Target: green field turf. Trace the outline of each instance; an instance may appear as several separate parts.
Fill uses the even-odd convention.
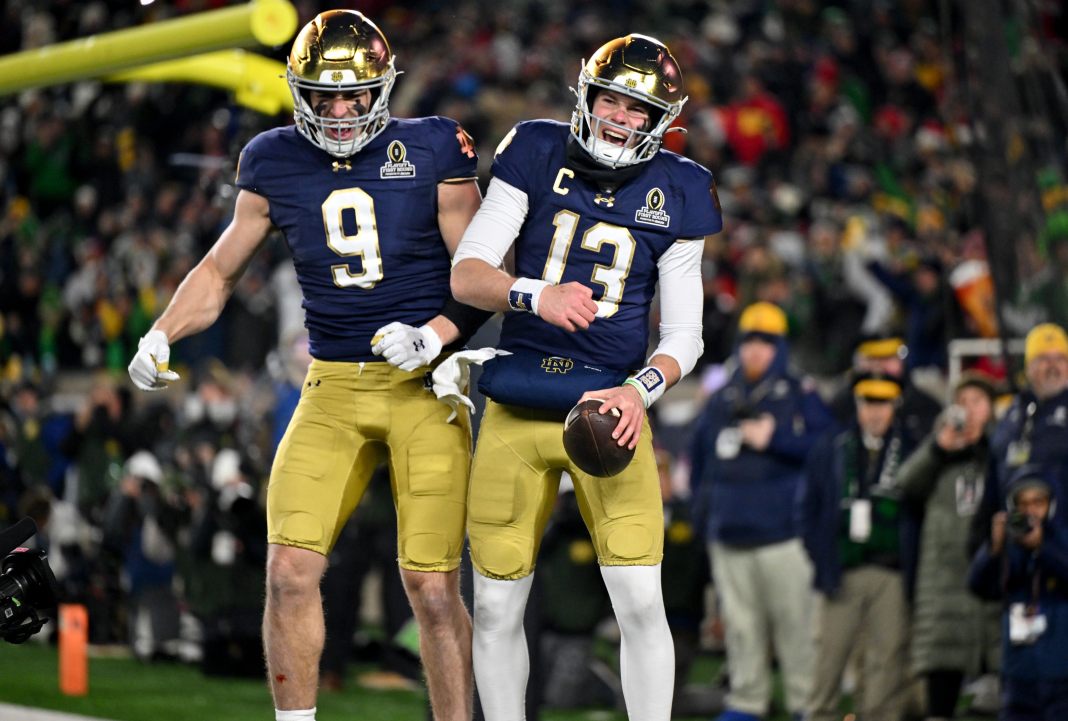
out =
[[[33,643],[17,646],[0,643],[0,702],[30,706],[123,721],[263,721],[273,718],[272,703],[264,680],[206,678],[196,668],[170,663],[146,665],[129,658],[90,658],[89,694],[84,697],[66,697],[58,691],[57,654],[53,648]],[[364,690],[351,684],[344,692],[319,694],[317,718],[321,721],[345,720],[374,721],[423,721],[427,718],[425,697],[421,692]],[[624,716],[601,710],[586,712],[544,712],[542,721],[626,721]]]
[[[55,710],[122,721],[265,721],[273,718],[272,703],[264,681],[253,679],[225,679],[204,677],[197,668],[175,663],[142,664],[126,656],[90,658],[90,691],[86,697],[66,697],[58,691],[57,653],[54,648],[36,643],[14,646],[0,642],[0,702]],[[427,721],[426,702],[423,692],[366,690],[351,683],[345,691],[319,694],[317,718],[321,721],[348,720],[371,721]],[[626,721],[625,715],[601,709],[585,711],[541,711],[540,721]],[[702,657],[695,668],[692,680],[712,680],[719,669],[721,658]],[[772,716],[768,721],[787,721],[787,715],[780,713]],[[959,721],[977,721],[982,717],[962,716]],[[776,700],[781,706],[781,689],[776,688]],[[357,667],[350,673],[350,680],[360,671]]]

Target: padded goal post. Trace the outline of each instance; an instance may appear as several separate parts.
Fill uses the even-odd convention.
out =
[[[0,57],[0,96],[27,89],[97,78],[121,81],[137,80],[197,82],[225,87],[236,92],[239,100],[262,112],[275,112],[282,107],[292,107],[281,63],[247,53],[217,55],[213,52],[257,45],[276,46],[287,42],[296,32],[298,19],[296,9],[288,0],[254,0],[246,4],[138,26]],[[208,62],[223,64],[213,66],[210,73],[205,71]],[[258,93],[266,93],[266,99],[256,99]],[[205,59],[192,57],[211,52]]]

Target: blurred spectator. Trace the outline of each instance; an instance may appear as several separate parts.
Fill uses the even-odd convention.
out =
[[[72,458],[76,473],[72,480],[77,486],[64,490],[64,496],[76,499],[79,510],[94,523],[104,525],[103,508],[118,489],[122,465],[134,448],[135,419],[130,410],[130,392],[128,388],[117,388],[111,380],[102,377],[92,388],[74,418],[74,427],[63,443],[62,452]]]
[[[929,433],[936,418],[941,411],[942,405],[925,391],[909,381],[907,370],[907,359],[910,351],[899,334],[889,332],[864,336],[857,345],[854,352],[852,379],[871,373],[877,373],[892,376],[904,387],[896,414],[898,424],[908,436],[911,444],[915,446]],[[839,423],[849,425],[856,417],[857,406],[852,387],[842,389],[832,400],[831,407]]]
[[[843,253],[839,243],[838,227],[830,221],[818,221],[809,226],[804,267],[804,294],[795,298],[795,303],[803,308],[799,314],[800,325],[791,335],[794,354],[801,367],[812,373],[820,375],[836,375],[846,370],[856,339],[859,335],[866,307],[855,295],[846,283]]]
[[[46,484],[53,494],[62,496],[65,490],[64,486],[65,474],[69,461],[60,450],[60,446],[72,431],[72,420],[69,415],[52,412],[48,405],[47,398],[42,398],[42,391],[37,385],[28,382],[20,385],[13,394],[11,409],[16,425],[15,439],[11,449],[18,466],[21,486],[29,487],[38,484]]]
[[[727,140],[736,158],[745,165],[758,165],[767,155],[781,153],[788,148],[790,133],[786,113],[782,105],[766,88],[757,73],[751,71],[741,78],[738,94],[734,102],[725,109],[723,122],[725,126]]]
[[[260,623],[267,549],[265,512],[254,473],[238,451],[226,447],[214,455],[211,465],[209,489],[201,488],[188,495],[194,504],[190,544],[192,567],[186,572],[190,607],[200,624],[202,637],[201,670],[208,675],[262,677],[264,672]]]
[[[1028,298],[1029,304],[1036,305],[1045,311],[1047,315],[1045,319],[1063,327],[1068,327],[1068,218],[1064,223],[1048,237],[1048,264],[1035,280],[1035,286],[1031,291]]]
[[[746,308],[739,318],[738,366],[725,386],[712,395],[698,419],[693,441],[691,479],[697,507],[695,518],[711,551],[712,572],[726,630],[726,648],[731,687],[721,721],[754,721],[768,713],[772,684],[768,648],[771,643],[782,668],[789,712],[802,715],[811,688],[812,648],[810,635],[812,571],[799,537],[795,509],[807,451],[830,418],[818,396],[787,372],[786,316],[778,306],[761,301]]]
[[[273,457],[299,401],[302,388],[311,360],[307,330],[302,327],[283,339],[276,351],[268,356],[268,369],[273,381],[275,401],[271,426],[271,453]]]
[[[909,350],[908,369],[934,367],[944,371],[947,365],[946,346],[951,337],[957,337],[960,324],[955,296],[946,279],[942,262],[937,256],[927,255],[918,259],[912,267],[896,271],[877,261],[869,263],[868,267],[878,280],[886,286],[898,301],[905,315],[905,341]]]
[[[855,707],[865,720],[898,721],[902,715],[908,634],[908,616],[903,572],[902,530],[905,515],[897,478],[901,463],[912,449],[895,417],[902,393],[900,381],[888,375],[868,375],[855,379],[853,390],[857,411],[857,422],[841,433],[825,435],[811,452],[800,502],[804,543],[815,566],[815,587],[817,591],[816,644],[813,687],[809,707],[809,721],[837,721],[842,676],[851,654],[859,652],[861,670]]]
[[[105,543],[120,554],[122,559],[123,585],[128,603],[128,641],[136,658],[147,662],[158,656],[173,656],[178,635],[178,600],[174,588],[177,532],[181,519],[180,507],[164,486],[163,471],[157,459],[148,451],[137,451],[125,461],[120,482],[108,500],[103,526]]]
[[[911,658],[913,671],[926,677],[928,717],[953,718],[964,679],[996,667],[997,610],[973,598],[966,590],[969,560],[967,542],[969,527],[979,507],[989,460],[989,433],[993,423],[994,388],[987,378],[970,374],[957,383],[952,405],[943,413],[932,432],[902,465],[897,477],[905,502],[919,506],[924,515],[912,632]]]
[[[48,487],[40,484],[29,487],[22,495],[19,502],[19,516],[32,518],[37,526],[37,533],[24,545],[44,551],[60,589],[60,597],[64,602],[86,603],[90,600],[87,593],[90,584],[93,538],[93,529],[81,516],[72,504],[55,498]]]
[[[1044,471],[1034,466],[1021,466],[1006,486],[1005,511],[1000,511],[992,518],[989,542],[981,547],[972,564],[970,587],[984,599],[1004,599],[1002,619],[1002,664],[1003,704],[999,717],[1008,721],[1060,721],[1068,716],[1068,541],[1064,524],[1051,523],[1058,485],[1051,483]]]
[[[985,540],[989,540],[990,520],[996,512],[1003,510],[1009,481],[1022,466],[1035,466],[1047,474],[1057,493],[1068,488],[1068,336],[1062,328],[1054,324],[1040,324],[1032,329],[1026,337],[1024,361],[1028,388],[1020,391],[994,431],[991,442],[991,468],[980,511],[976,516],[969,547],[974,551]],[[1068,524],[1062,517],[1055,517],[1054,522]]]

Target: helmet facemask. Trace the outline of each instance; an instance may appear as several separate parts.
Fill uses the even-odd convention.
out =
[[[334,157],[345,158],[359,151],[384,130],[389,119],[388,101],[397,73],[391,56],[387,72],[380,77],[358,82],[314,82],[300,78],[287,66],[287,78],[295,106],[294,118],[298,131],[307,139]],[[371,105],[356,117],[335,118],[319,115],[311,105],[310,96],[312,90],[329,95],[340,93],[356,93],[366,89],[371,91]],[[352,131],[348,138],[343,137],[347,131]]]

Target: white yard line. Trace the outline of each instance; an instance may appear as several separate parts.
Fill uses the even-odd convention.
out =
[[[0,703],[0,721],[107,721],[107,720],[35,708]]]

